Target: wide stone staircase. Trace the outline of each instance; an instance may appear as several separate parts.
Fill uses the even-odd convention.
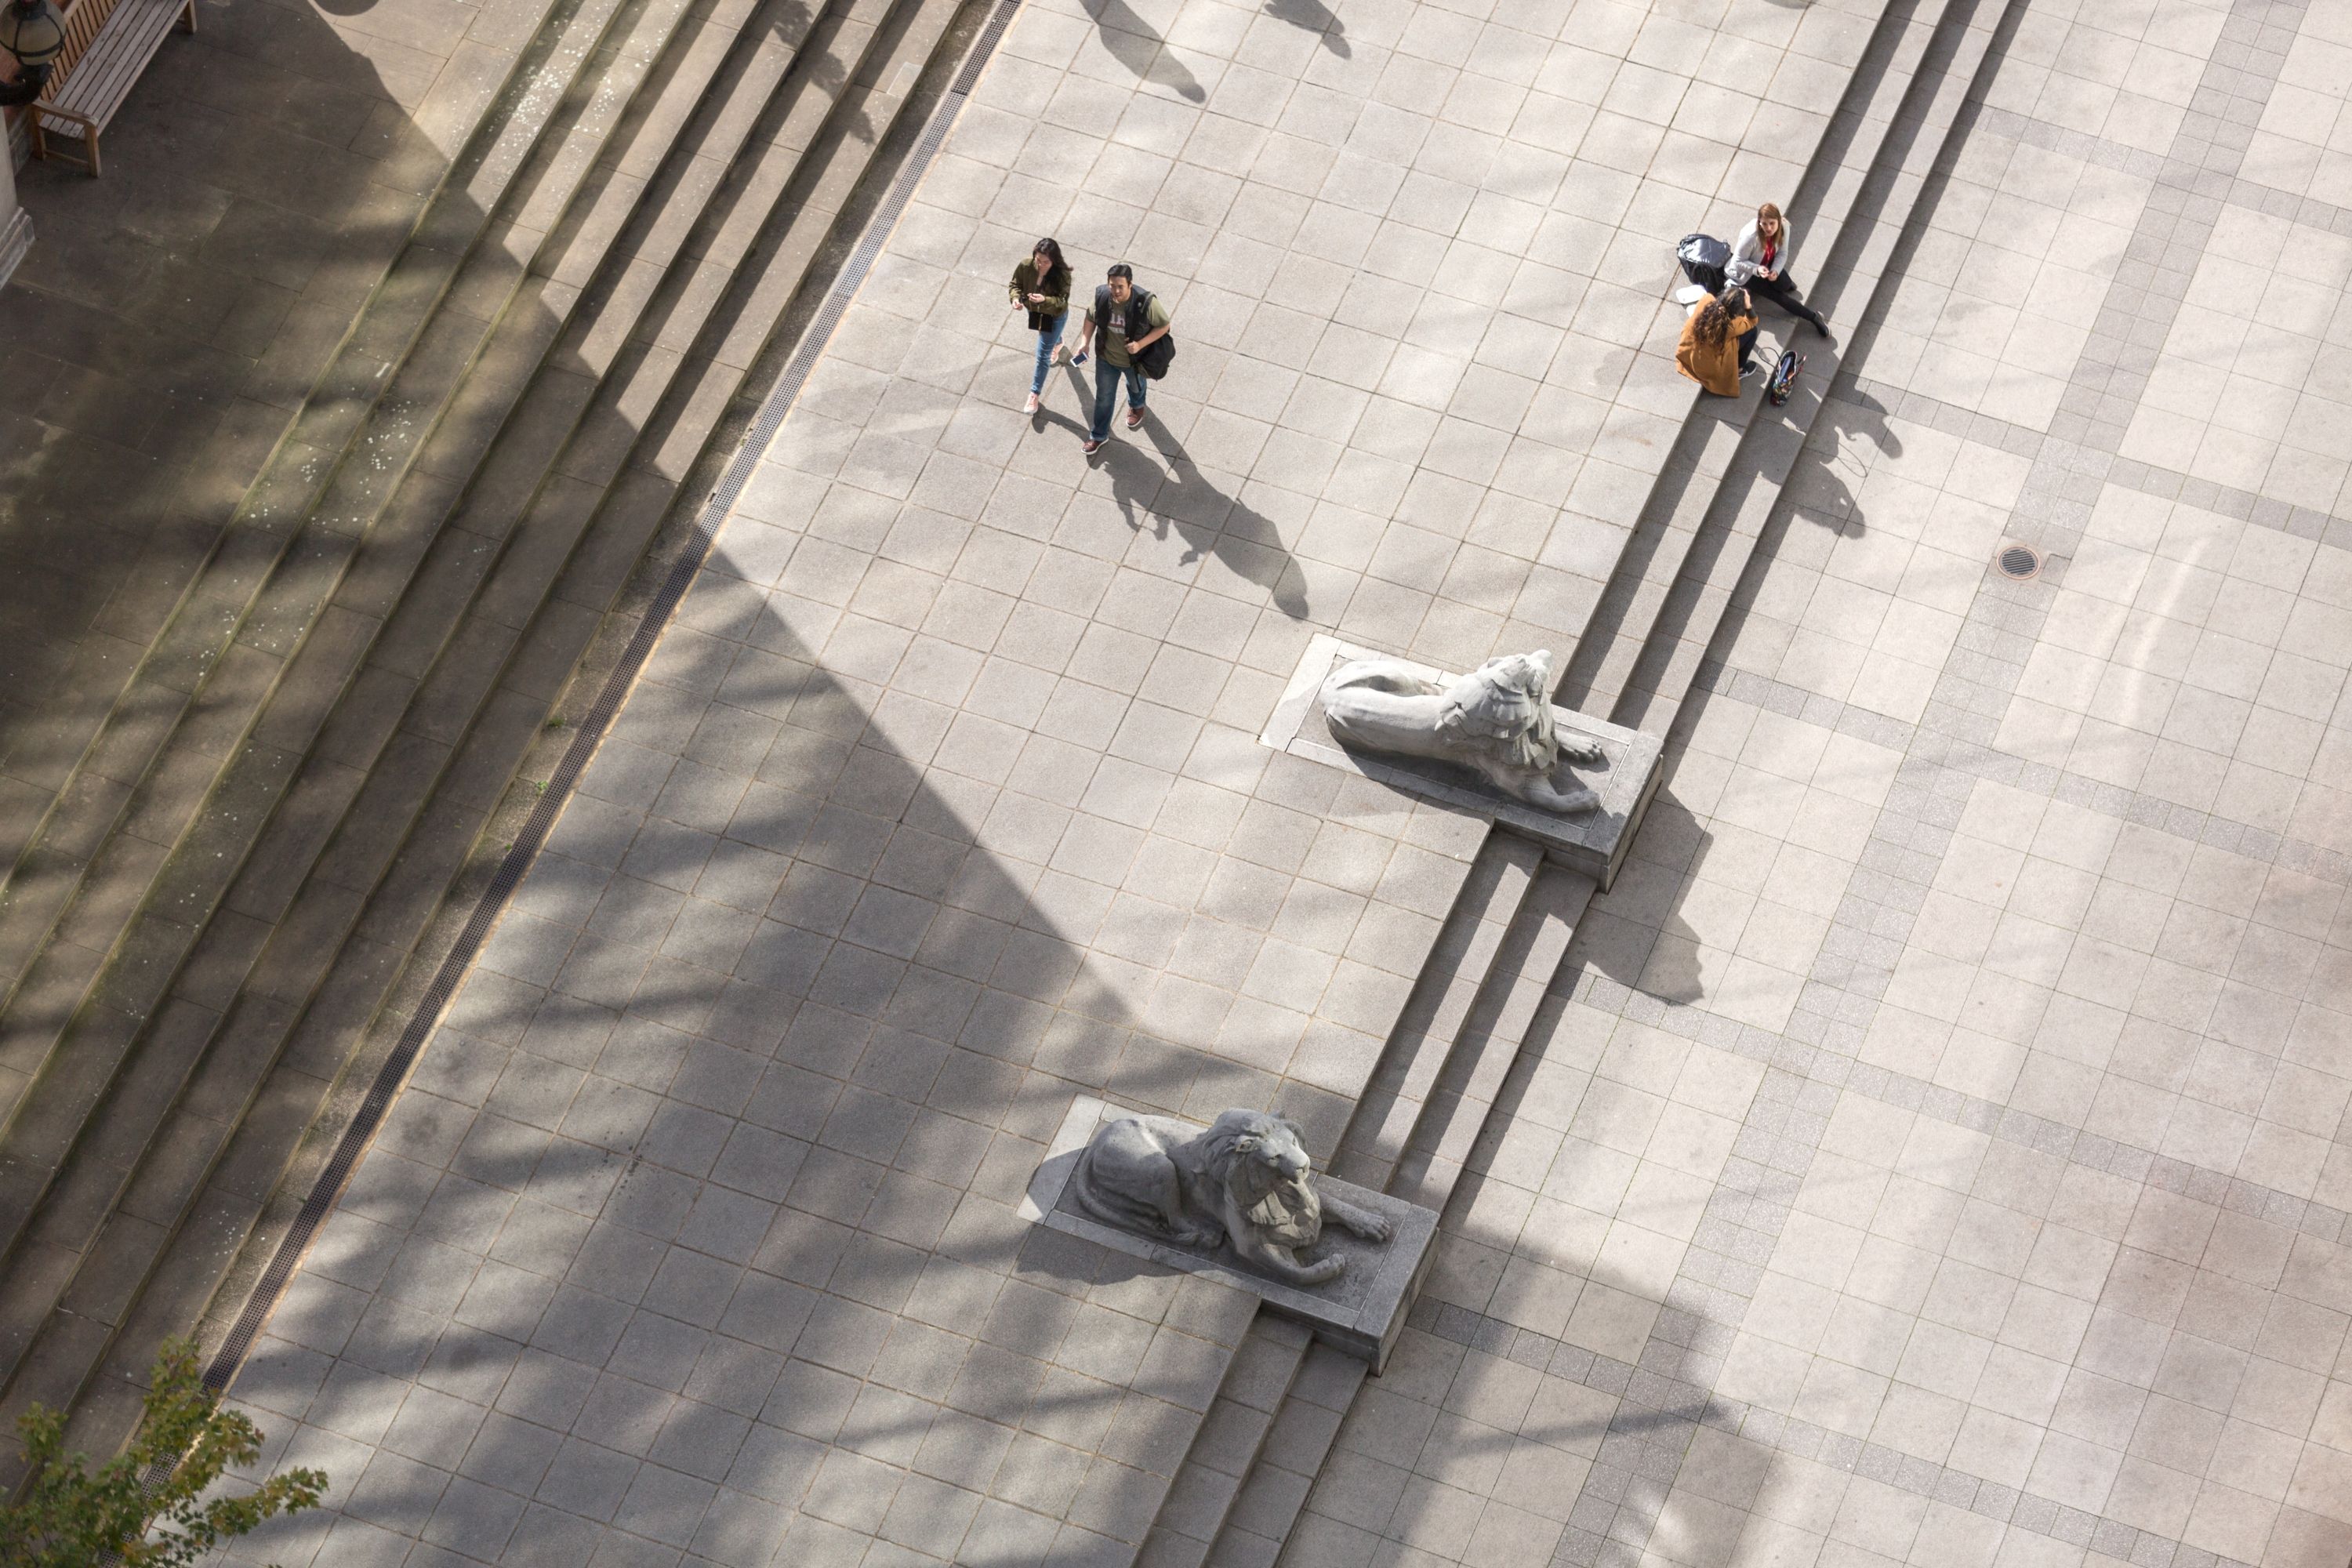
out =
[[[1574,982],[1573,932],[1595,890],[1589,879],[1544,862],[1539,847],[1496,831],[1482,847],[1331,1163],[1335,1174],[1444,1211],[1479,1142],[1512,1062],[1547,1026],[1543,997]],[[1561,704],[1664,735],[1680,714],[1769,523],[1785,516],[1784,490],[1848,351],[1846,335],[1824,342],[1801,327],[1792,345],[1809,356],[1799,395],[1775,409],[1752,384],[1739,402],[1696,401],[1582,638],[1567,652]],[[1802,240],[1811,298],[1851,334],[1883,310],[1885,282],[1939,160],[1956,155],[1968,105],[1987,90],[2000,39],[2022,13],[2021,0],[1897,0],[1882,16],[1790,210],[1811,216]],[[1272,1568],[1283,1556],[1368,1368],[1263,1312],[1183,1464],[1145,1548],[1150,1568]]]
[[[77,1445],[104,1452],[124,1435],[157,1342],[202,1321],[304,1147],[350,1105],[354,1050],[394,998],[414,998],[420,942],[499,812],[531,788],[517,778],[650,546],[696,504],[795,330],[912,130],[908,105],[934,97],[985,0],[532,0],[538,37],[463,138],[463,150],[221,539],[88,742],[0,886],[0,1422],[36,1400],[73,1408]]]

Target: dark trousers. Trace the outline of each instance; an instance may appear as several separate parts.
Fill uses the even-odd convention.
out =
[[[1751,328],[1738,336],[1738,366],[1743,375],[1751,365],[1753,350],[1759,335],[1760,328]]]
[[[1819,314],[1802,300],[1800,289],[1792,277],[1784,271],[1777,277],[1769,279],[1759,274],[1750,279],[1746,285],[1751,294],[1769,300],[1791,315],[1819,324]]]
[[[1095,399],[1089,438],[1098,443],[1108,438],[1118,387],[1123,380],[1128,387],[1128,403],[1131,409],[1139,410],[1145,406],[1147,380],[1140,369],[1133,364],[1113,365],[1102,351],[1098,341],[1094,346],[1097,354]]]

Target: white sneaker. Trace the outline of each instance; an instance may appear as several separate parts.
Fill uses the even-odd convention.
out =
[[[1039,412],[1041,405],[1041,397],[1039,394],[1034,392],[1026,397],[1024,412],[1029,415],[1034,415]]]

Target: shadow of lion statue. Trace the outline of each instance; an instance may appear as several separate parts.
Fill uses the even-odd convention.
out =
[[[1491,658],[1471,673],[1437,682],[1403,660],[1379,658],[1352,660],[1329,674],[1319,692],[1328,723],[1341,742],[1367,751],[1431,758],[1472,767],[1501,790],[1531,805],[1565,814],[1588,811],[1599,805],[1596,793],[1570,780],[1565,789],[1555,780],[1564,762],[1595,763],[1603,759],[1601,746],[1582,738],[1559,734],[1550,698],[1552,655],[1547,649]]]
[[[1244,1263],[1294,1285],[1318,1285],[1339,1277],[1348,1265],[1344,1256],[1305,1257],[1318,1244],[1327,1219],[1367,1241],[1384,1242],[1393,1231],[1388,1217],[1318,1193],[1298,1129],[1283,1117],[1238,1108],[1223,1112],[1205,1131],[1165,1116],[1129,1116],[1104,1124],[1088,1142],[1072,1175],[1072,1191],[1084,1210],[1105,1224],[1189,1247],[1210,1249],[1225,1243]]]

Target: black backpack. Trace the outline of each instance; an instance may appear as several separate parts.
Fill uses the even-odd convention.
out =
[[[1727,266],[1733,254],[1731,247],[1719,239],[1704,234],[1695,233],[1685,237],[1678,245],[1676,254],[1682,269],[1690,281],[1718,296],[1726,286]]]
[[[1175,344],[1171,330],[1134,356],[1137,364],[1148,379],[1158,380],[1165,377],[1175,355]]]

